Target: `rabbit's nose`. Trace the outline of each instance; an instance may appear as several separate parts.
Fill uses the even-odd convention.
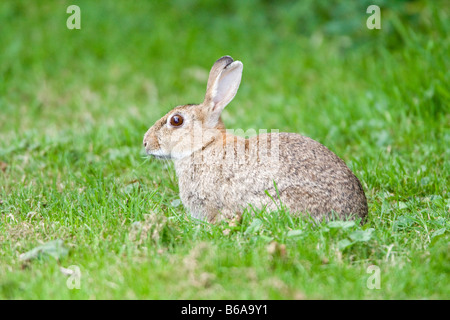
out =
[[[148,144],[145,140],[143,144],[144,144],[144,147],[147,147],[147,143]]]

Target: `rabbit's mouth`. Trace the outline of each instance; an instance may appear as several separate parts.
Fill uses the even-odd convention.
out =
[[[153,157],[157,159],[169,160],[173,158],[169,155],[159,155],[149,154]]]
[[[172,159],[173,158],[169,155],[171,154],[164,154],[161,150],[158,150],[154,151],[147,151],[147,154],[152,157],[157,159],[168,160]]]

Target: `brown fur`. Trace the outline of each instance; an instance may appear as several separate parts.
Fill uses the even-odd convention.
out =
[[[234,61],[229,57],[223,57],[214,64],[208,81],[206,98],[202,104],[178,106],[158,121],[149,129],[144,138],[144,144],[148,154],[173,159],[179,181],[180,197],[183,204],[193,216],[213,222],[238,215],[250,204],[258,208],[277,209],[281,204],[287,207],[291,213],[309,214],[318,220],[336,218],[342,219],[365,218],[368,211],[366,198],[361,183],[341,159],[323,145],[309,138],[293,133],[278,133],[264,134],[247,139],[227,133],[220,117],[221,112],[234,96],[239,85],[243,65],[238,61]],[[167,124],[168,119],[176,113],[182,115],[185,120],[183,126],[174,128]]]

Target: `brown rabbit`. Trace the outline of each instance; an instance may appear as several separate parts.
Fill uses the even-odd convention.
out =
[[[231,218],[241,214],[248,205],[275,211],[282,203],[291,213],[309,214],[317,220],[336,218],[342,219],[365,218],[368,212],[367,202],[361,183],[342,160],[323,145],[307,137],[292,133],[266,133],[246,139],[232,134],[226,129],[220,117],[223,110],[234,97],[240,84],[243,67],[241,61],[234,61],[230,56],[225,56],[216,61],[210,72],[204,102],[197,105],[184,105],[176,107],[153,125],[144,136],[144,145],[147,153],[157,158],[172,159],[179,182],[180,197],[183,204],[194,217],[214,222],[224,218]]]

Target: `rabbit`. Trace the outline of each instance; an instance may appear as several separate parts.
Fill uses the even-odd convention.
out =
[[[346,220],[361,218],[361,222],[366,218],[368,211],[366,196],[359,180],[339,157],[323,145],[308,137],[293,133],[265,133],[247,138],[232,134],[230,130],[226,129],[221,117],[222,112],[235,96],[241,81],[243,66],[242,62],[233,60],[230,56],[224,56],[214,63],[208,78],[205,99],[201,104],[192,104],[177,106],[160,119],[146,132],[143,142],[147,154],[155,158],[172,160],[177,175],[181,202],[193,217],[213,223],[223,220],[239,218],[245,209],[249,207],[274,211],[282,207],[288,210],[290,214],[308,215],[317,221],[337,219]]]

